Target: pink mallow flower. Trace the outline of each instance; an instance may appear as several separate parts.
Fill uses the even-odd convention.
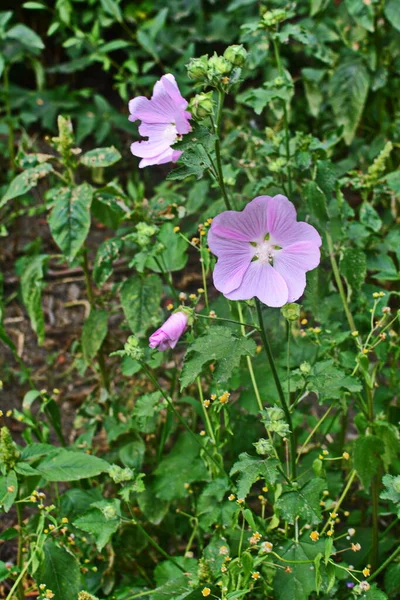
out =
[[[214,285],[227,298],[233,300],[245,300],[255,297],[268,306],[279,307],[296,300],[303,294],[306,283],[305,273],[317,267],[320,261],[320,251],[321,239],[315,228],[304,222],[297,222],[295,206],[285,197],[278,195],[273,197],[261,196],[254,198],[241,212],[225,211],[213,219],[208,238],[208,243],[211,250],[218,258],[213,275]]]
[[[182,334],[184,333],[187,328],[189,318],[188,314],[180,310],[179,312],[173,313],[162,326],[151,335],[149,339],[149,344],[150,348],[157,348],[161,351],[167,350],[169,348],[174,348]]]
[[[183,151],[175,150],[171,147],[183,135],[188,133],[191,129],[190,122],[191,114],[185,110],[189,103],[181,95],[173,74],[166,74],[154,85],[152,98],[150,100],[142,96],[137,97],[129,101],[130,121],[142,120],[139,130],[140,136],[149,137],[147,141],[134,142],[130,145],[132,154],[142,158],[139,164],[140,168],[152,165],[157,165],[169,162],[177,162]]]

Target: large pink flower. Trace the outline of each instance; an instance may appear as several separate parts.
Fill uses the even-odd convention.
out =
[[[304,222],[297,222],[295,206],[285,197],[278,195],[273,197],[267,196],[259,196],[252,200],[242,212],[226,211],[214,218],[208,236],[208,243],[211,250],[218,258],[213,274],[214,286],[230,300],[246,300],[256,296],[267,306],[278,307],[296,300],[303,294],[306,283],[305,273],[317,267],[320,261],[320,251],[321,239],[315,228]]]
[[[187,313],[182,311],[177,312],[172,314],[163,325],[150,336],[149,343],[150,348],[157,348],[161,351],[167,350],[169,348],[174,348],[182,334],[184,333],[187,327],[189,317]]]
[[[189,132],[191,128],[189,121],[191,114],[185,110],[189,103],[181,95],[173,74],[166,74],[154,86],[152,98],[150,100],[142,96],[130,100],[129,105],[130,114],[129,121],[142,120],[139,131],[142,136],[148,137],[147,141],[134,142],[130,145],[132,154],[142,158],[139,164],[139,168],[171,162],[176,162],[183,152],[170,147],[183,135]]]

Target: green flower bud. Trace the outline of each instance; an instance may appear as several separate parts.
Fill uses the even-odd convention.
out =
[[[204,55],[199,58],[192,58],[186,66],[187,70],[188,77],[193,80],[201,80],[205,79],[207,75],[208,65],[208,55]]]
[[[285,416],[283,411],[280,407],[276,406],[265,409],[267,413],[267,414],[270,421],[276,421],[283,420]]]
[[[214,111],[214,106],[213,95],[212,91],[207,93],[200,93],[195,96],[190,100],[189,110],[193,116],[196,120],[200,120],[208,116],[212,115]]]
[[[276,26],[287,18],[287,14],[286,10],[282,9],[277,9],[269,11],[264,13],[261,23],[261,25],[267,28],[271,28]]]
[[[278,422],[272,422],[268,428],[271,431],[276,433],[280,436],[283,437],[287,437],[290,432],[289,425],[281,421],[276,421]]]
[[[133,480],[134,478],[134,472],[129,468],[122,468],[115,464],[111,465],[108,471],[109,475],[114,482],[115,483],[120,483]],[[116,515],[114,507],[106,507],[107,509],[111,508],[114,512],[113,516],[107,516],[103,509],[104,515],[108,518],[114,518]]]
[[[0,431],[0,464],[4,464],[7,472],[13,469],[18,459],[20,454],[11,436],[10,430],[6,427],[2,427]]]
[[[311,365],[307,362],[304,362],[300,364],[300,370],[303,375],[308,375],[310,374],[312,369]]]
[[[78,600],[98,600],[98,598],[89,593],[85,591],[80,591],[78,595]]]
[[[156,226],[148,224],[144,222],[139,222],[136,226],[137,233],[135,237],[138,244],[142,247],[147,246],[151,241],[151,237],[159,230]]]
[[[228,47],[225,51],[223,56],[232,64],[237,67],[243,67],[246,61],[248,53],[242,45],[233,45]]]
[[[211,79],[215,77],[218,77],[229,74],[232,70],[233,66],[232,63],[222,56],[218,56],[215,52],[214,54],[208,61],[208,71],[207,73],[209,78]]]
[[[297,321],[300,317],[300,305],[296,303],[288,303],[281,308],[281,313],[286,320],[290,321]]]
[[[270,441],[266,439],[262,438],[257,441],[257,442],[253,444],[255,446],[257,454],[262,455],[270,454],[272,452],[273,448],[273,447]]]

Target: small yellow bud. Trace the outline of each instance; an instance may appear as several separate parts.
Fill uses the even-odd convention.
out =
[[[258,580],[260,577],[260,573],[258,571],[254,571],[256,572],[253,572],[251,576],[253,578],[251,579]]]
[[[207,408],[209,407],[211,402],[209,401],[211,400],[206,399],[208,400],[204,400],[203,405],[206,409]]]
[[[169,310],[172,310],[174,307],[175,306],[171,303],[169,303],[166,308]]]
[[[352,331],[351,334],[353,337],[357,337],[359,334],[358,330],[354,330],[356,331]]]
[[[200,436],[204,437],[206,434],[207,433],[203,430],[201,431],[200,432]]]
[[[349,460],[350,456],[348,452],[343,452],[342,457],[344,458],[342,459]]]
[[[200,294],[204,293],[204,289],[203,288],[199,288],[198,287],[197,292]]]
[[[358,543],[352,543],[351,546],[351,550],[355,552],[359,551],[360,549],[361,551],[361,545]]]
[[[329,451],[327,450],[323,450],[323,455],[325,456],[329,454]]]
[[[69,521],[70,520],[66,517],[63,517],[61,520],[62,523],[68,523]]]
[[[211,589],[207,587],[205,587],[204,589],[203,587],[202,593],[203,597],[206,597],[210,595],[211,591]]]
[[[53,391],[54,394],[56,395],[60,394],[60,390],[58,388],[54,388]]]
[[[370,569],[367,567],[365,567],[362,572],[365,577],[371,576],[370,575]]]
[[[235,496],[234,494],[230,494],[228,497],[228,500],[231,501],[235,500]]]
[[[229,549],[226,545],[222,545],[219,550],[219,554],[225,556],[229,554]]]
[[[190,294],[189,297],[190,300],[196,300],[197,296],[194,294]]]
[[[180,227],[178,226],[177,226],[173,228],[174,233],[178,233],[180,231]]]
[[[331,530],[327,531],[327,536],[331,537],[334,533],[334,530]]]
[[[244,499],[238,499],[237,502],[239,504],[243,504],[244,503]]]
[[[304,317],[301,321],[301,325],[306,325],[308,322],[309,321],[305,318]]]
[[[311,540],[315,542],[318,541],[320,536],[319,535],[318,531],[312,531],[309,536]]]

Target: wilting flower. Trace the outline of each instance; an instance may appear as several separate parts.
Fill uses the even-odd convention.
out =
[[[157,348],[162,351],[175,347],[179,339],[186,329],[188,324],[189,316],[186,312],[180,311],[179,312],[173,313],[162,326],[151,335],[149,339],[149,344],[150,348]]]
[[[157,165],[169,162],[176,162],[183,152],[170,147],[183,135],[188,133],[191,129],[189,121],[191,114],[185,110],[189,103],[181,95],[173,74],[166,74],[154,85],[152,98],[150,100],[142,96],[137,97],[129,101],[130,121],[142,120],[139,130],[140,136],[149,137],[147,141],[134,142],[130,145],[132,154],[142,158],[139,164],[140,168],[152,165]]]
[[[208,236],[208,243],[211,250],[218,258],[213,277],[215,287],[230,300],[246,300],[255,296],[268,306],[277,307],[296,300],[303,294],[306,283],[305,273],[317,267],[320,261],[320,251],[321,239],[314,227],[304,222],[297,222],[295,206],[285,197],[279,194],[273,197],[267,196],[260,196],[252,200],[242,212],[226,211],[214,218]]]

